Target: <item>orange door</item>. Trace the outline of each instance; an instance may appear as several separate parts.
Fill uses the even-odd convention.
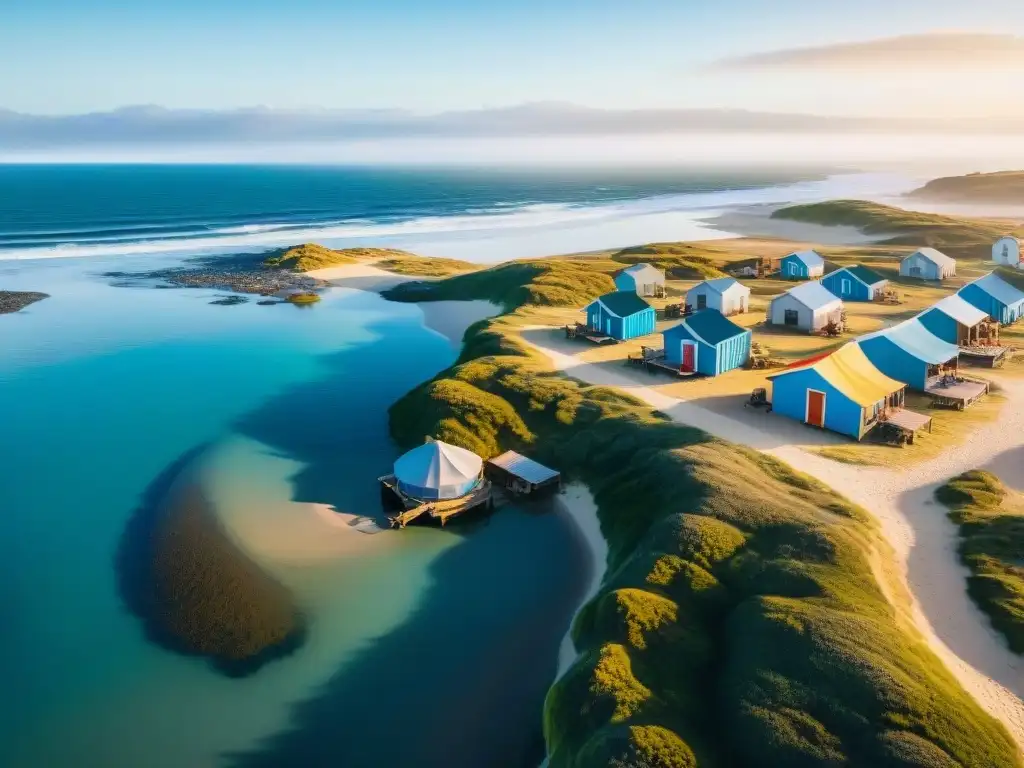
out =
[[[688,372],[693,372],[695,369],[695,345],[684,343],[682,347],[682,370]]]
[[[808,424],[819,427],[824,427],[825,403],[825,395],[822,391],[808,390],[807,395],[807,416],[806,420]]]

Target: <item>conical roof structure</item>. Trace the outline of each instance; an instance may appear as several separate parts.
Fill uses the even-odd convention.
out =
[[[468,450],[440,441],[428,441],[400,457],[394,464],[394,473],[400,489],[410,497],[426,500],[437,500],[457,498],[466,494],[477,484],[482,470],[482,461],[480,457]]]

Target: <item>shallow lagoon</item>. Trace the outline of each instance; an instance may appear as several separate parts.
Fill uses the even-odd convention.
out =
[[[0,539],[5,565],[0,600],[5,615],[0,654],[9,695],[0,706],[0,763],[13,766],[396,765],[532,765],[539,754],[542,694],[555,673],[559,644],[586,581],[589,563],[577,529],[564,514],[507,508],[473,525],[366,535],[344,525],[346,514],[377,514],[380,504],[375,478],[387,470],[398,452],[387,436],[387,405],[455,359],[458,345],[425,327],[419,307],[388,303],[372,293],[335,289],[313,308],[209,305],[215,291],[113,288],[98,278],[95,264],[3,270],[5,288],[47,290],[53,297],[0,321]],[[184,453],[205,444],[202,478],[232,538],[267,570],[291,588],[310,621],[309,641],[297,652],[244,679],[227,679],[202,659],[179,657],[145,641],[140,622],[127,612],[118,593],[115,556],[127,522],[149,484]]]

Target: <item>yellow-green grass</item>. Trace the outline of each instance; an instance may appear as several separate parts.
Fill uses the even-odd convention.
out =
[[[914,444],[902,447],[874,443],[869,440],[840,446],[832,446],[815,449],[818,453],[829,458],[851,464],[892,467],[897,461],[900,465],[907,465],[932,459],[946,452],[953,451],[980,428],[995,421],[1008,401],[1002,394],[992,393],[964,411],[933,407],[930,398],[923,394],[908,392],[906,400],[906,408],[932,417],[932,430],[919,433],[915,438]]]
[[[286,269],[298,272],[307,272],[315,270],[364,262],[379,263],[386,262],[390,265],[384,268],[405,274],[414,274],[434,276],[451,274],[452,272],[475,268],[466,262],[449,259],[432,259],[397,249],[379,248],[356,248],[334,249],[315,243],[305,243],[273,253],[262,261],[265,267],[279,269]]]
[[[997,477],[987,472],[975,470],[956,477],[936,491],[937,499],[950,508],[950,518],[958,524],[960,532],[959,556],[970,572],[968,579],[968,592],[978,605],[990,618],[995,628],[1003,634],[1014,652],[1024,655],[1024,498],[1005,487]]]
[[[1024,203],[1024,171],[1015,170],[986,173],[973,173],[961,176],[937,178],[908,194],[912,198],[973,203],[994,203],[1003,204]]]
[[[915,247],[930,246],[945,250],[949,255],[960,258],[991,259],[991,246],[995,239],[1013,229],[1013,225],[999,219],[986,219],[918,212],[861,200],[833,200],[825,202],[790,206],[774,211],[772,217],[829,226],[853,226],[865,233],[887,237],[889,243]]]
[[[605,290],[607,273],[591,279],[519,265],[443,280],[431,291],[393,290],[393,298],[452,298],[501,300],[510,314],[476,324],[467,333],[459,362],[399,400],[390,410],[392,434],[401,445],[417,445],[426,433],[489,456],[509,448],[519,449],[590,485],[597,501],[603,534],[609,543],[609,571],[600,592],[579,614],[572,633],[581,655],[549,693],[543,718],[552,767],[612,765],[856,765],[889,767],[915,765],[1012,766],[1021,764],[1011,737],[970,698],[884,596],[871,568],[883,546],[871,517],[815,481],[766,456],[675,423],[618,390],[584,385],[554,370],[520,338],[523,327],[580,303]],[[570,286],[549,282],[558,278],[575,277]]]
[[[287,298],[288,302],[298,305],[310,305],[320,301],[320,295],[314,292],[307,292],[303,293],[296,293],[290,294]]]

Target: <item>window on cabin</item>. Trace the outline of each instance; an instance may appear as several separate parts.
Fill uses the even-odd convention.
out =
[[[797,310],[791,309],[787,309],[784,313],[784,324],[794,326],[798,325],[799,319],[799,314]]]
[[[705,309],[707,306],[707,298],[706,294],[699,294],[697,297],[697,309]]]

